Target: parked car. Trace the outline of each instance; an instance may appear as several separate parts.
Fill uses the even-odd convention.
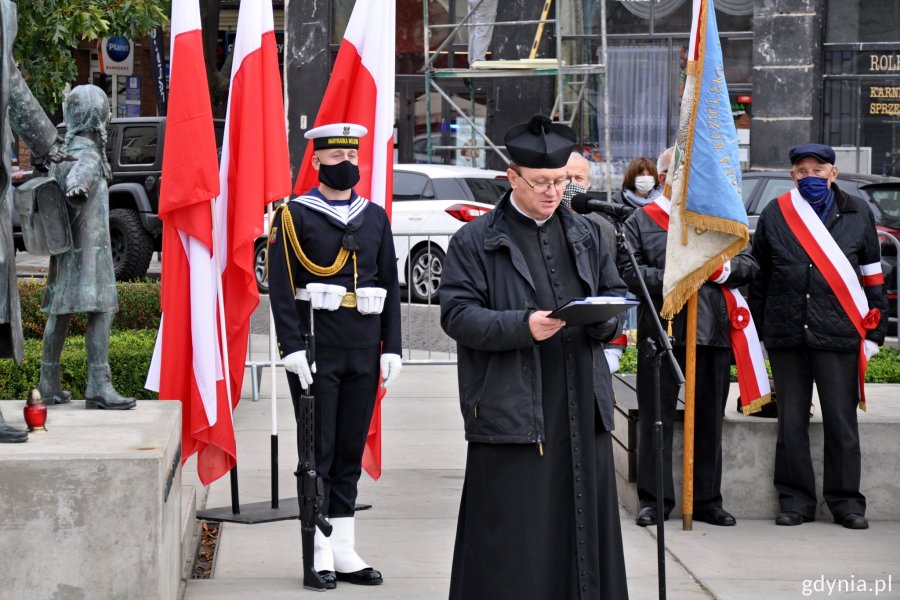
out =
[[[137,117],[133,118],[113,118],[109,124],[106,151],[113,177],[109,185],[109,212],[110,244],[116,278],[120,280],[129,280],[142,277],[146,274],[153,252],[161,250],[162,224],[157,215],[166,117]],[[13,232],[17,250],[25,250],[16,211],[13,211]],[[44,175],[27,169],[13,174],[13,185],[19,185],[34,175]],[[217,146],[221,147],[225,122],[218,118],[214,123]],[[65,127],[60,125],[60,134],[65,136]]]
[[[407,288],[407,297],[416,302],[436,302],[444,260],[450,237],[464,224],[490,211],[509,186],[505,172],[447,165],[396,164],[393,173],[392,221],[400,284]],[[266,235],[256,241],[254,257],[255,274],[260,291],[267,292],[268,286],[265,280],[266,248]]]
[[[900,240],[900,178],[861,174],[851,174],[839,173],[837,184],[841,190],[866,200],[874,215],[879,233],[888,234]],[[755,229],[756,223],[763,209],[773,200],[785,192],[796,187],[788,171],[751,171],[743,173],[743,197],[748,214],[751,232]],[[891,316],[897,316],[897,247],[884,235],[881,239],[882,263],[885,279],[885,290],[889,300]]]

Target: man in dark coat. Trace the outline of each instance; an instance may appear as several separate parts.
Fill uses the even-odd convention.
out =
[[[355,503],[363,453],[373,412],[380,372],[386,388],[402,368],[399,287],[392,232],[386,212],[352,190],[359,180],[358,159],[359,138],[368,132],[360,125],[340,123],[313,128],[304,135],[314,143],[313,167],[319,172],[320,185],[280,206],[270,230],[268,266],[270,296],[280,354],[283,358],[296,416],[301,388],[310,389],[315,399],[315,456],[317,469],[324,479],[324,503],[321,509],[334,529],[330,539],[316,529],[314,565],[331,589],[340,581],[364,585],[382,584],[382,575],[358,556],[355,549]],[[315,361],[308,360],[305,335],[315,330]],[[310,303],[315,313],[310,325]]]
[[[819,144],[807,144],[791,149],[792,176],[798,187],[773,201],[763,210],[755,230],[752,251],[761,269],[751,288],[749,302],[768,352],[777,394],[778,430],[774,483],[779,494],[780,512],[775,520],[778,525],[793,526],[814,520],[816,509],[816,487],[810,453],[808,430],[813,381],[817,386],[822,413],[825,440],[824,497],[835,522],[851,529],[867,529],[865,497],[860,493],[861,456],[856,409],[861,400],[860,394],[866,361],[877,353],[885,338],[888,318],[880,261],[880,249],[873,213],[863,200],[841,191],[835,183],[837,172],[833,148]]]
[[[613,599],[627,598],[627,591],[610,432],[613,426],[613,392],[602,345],[620,332],[619,318],[578,328],[548,316],[553,309],[573,298],[601,295],[624,296],[625,288],[594,223],[560,206],[560,195],[567,183],[565,166],[576,137],[571,129],[538,115],[527,124],[514,126],[504,140],[513,163],[507,172],[512,188],[491,212],[459,229],[450,242],[440,289],[442,328],[457,342],[460,401],[469,446],[450,584],[450,598],[467,600]]]
[[[731,350],[729,317],[721,285],[736,287],[748,284],[758,269],[752,257],[745,253],[724,264],[699,290],[696,370],[694,504],[693,519],[716,525],[731,526],[737,522],[724,508],[721,492],[722,460],[721,440],[723,412],[730,385]],[[634,253],[654,305],[640,304],[638,316],[638,341],[658,336],[652,311],[659,312],[662,305],[662,291],[666,254],[670,200],[660,197],[635,212],[625,223],[625,235]],[[637,387],[640,435],[638,453],[637,486],[641,508],[635,522],[638,526],[647,526],[657,523],[656,451],[652,444],[655,418],[655,403],[653,381],[653,358],[639,351]],[[664,360],[660,366],[660,392],[664,445],[663,481],[665,520],[675,505],[672,465],[674,423],[679,386],[668,364]],[[685,362],[685,310],[673,322],[675,354],[683,370]],[[619,255],[619,271],[633,293],[640,294],[639,280],[628,257],[623,253]],[[673,154],[670,148],[659,158],[665,172]]]

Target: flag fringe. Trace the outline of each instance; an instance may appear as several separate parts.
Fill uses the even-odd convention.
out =
[[[724,249],[722,253],[709,260],[703,265],[685,277],[665,296],[660,315],[667,320],[672,320],[680,312],[687,301],[708,279],[711,274],[721,267],[723,262],[736,256],[747,244],[747,239],[741,237]],[[744,228],[745,235],[749,236],[745,227]]]
[[[772,402],[772,394],[771,393],[761,396],[761,397],[750,402],[746,405],[742,405],[741,409],[744,415],[749,415],[758,412],[766,405]]]

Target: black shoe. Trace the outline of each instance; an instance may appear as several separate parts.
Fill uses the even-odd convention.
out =
[[[346,573],[336,572],[336,580],[358,585],[379,585],[383,583],[382,573],[370,567],[368,567],[352,573]]]
[[[128,410],[136,407],[136,400],[133,398],[126,398],[117,395],[111,397],[97,396],[91,397],[86,399],[85,408],[90,409],[121,410]]]
[[[869,525],[867,519],[861,514],[855,513],[851,513],[843,517],[835,517],[834,519],[835,523],[840,524],[845,528],[859,530],[868,529]]]
[[[325,589],[336,589],[336,572],[327,570],[318,571],[318,572],[325,584]]]
[[[791,511],[785,511],[778,514],[775,520],[776,525],[785,526],[798,526],[805,522],[810,522],[814,520],[799,513]]]
[[[733,526],[737,523],[735,517],[719,506],[713,506],[708,508],[697,511],[693,516],[695,520],[718,526]]]
[[[641,508],[635,521],[638,526],[644,527],[656,524],[657,522],[655,507],[649,506]],[[669,520],[669,514],[665,512],[664,517],[665,522]]]

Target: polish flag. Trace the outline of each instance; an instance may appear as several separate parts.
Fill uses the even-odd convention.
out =
[[[198,473],[203,484],[207,485],[229,471],[236,462],[234,431],[224,381],[220,346],[216,324],[216,272],[213,257],[212,201],[219,193],[216,143],[204,62],[198,0],[173,0],[171,21],[170,88],[158,215],[163,223],[163,256],[161,282],[161,324],[146,386],[158,392],[161,400],[180,400],[183,406],[182,428],[183,462],[196,452]]]
[[[369,134],[360,139],[359,155],[360,181],[355,187],[357,193],[383,207],[390,218],[392,190],[396,4],[394,0],[370,0],[355,3],[314,126],[343,122],[356,123],[366,127]],[[381,474],[381,403],[385,390],[379,386],[375,407],[367,438],[362,466],[373,479],[377,480]],[[306,149],[294,190],[294,194],[302,194],[318,184],[317,173],[311,166],[313,148],[311,140]]]
[[[393,149],[396,0],[369,0],[355,3],[314,126],[343,122],[355,123],[365,126],[369,133],[360,140],[359,155],[360,181],[354,190],[382,207],[391,215]],[[294,194],[302,194],[318,184],[317,173],[311,166],[313,147],[309,142],[304,156],[294,190]]]
[[[220,194],[216,202],[216,232],[222,272],[227,349],[232,401],[236,406],[241,394],[249,335],[250,318],[259,301],[253,265],[253,243],[263,232],[263,217],[266,205],[290,195],[291,185],[282,84],[279,69],[271,1],[243,0],[240,5],[220,166]]]

